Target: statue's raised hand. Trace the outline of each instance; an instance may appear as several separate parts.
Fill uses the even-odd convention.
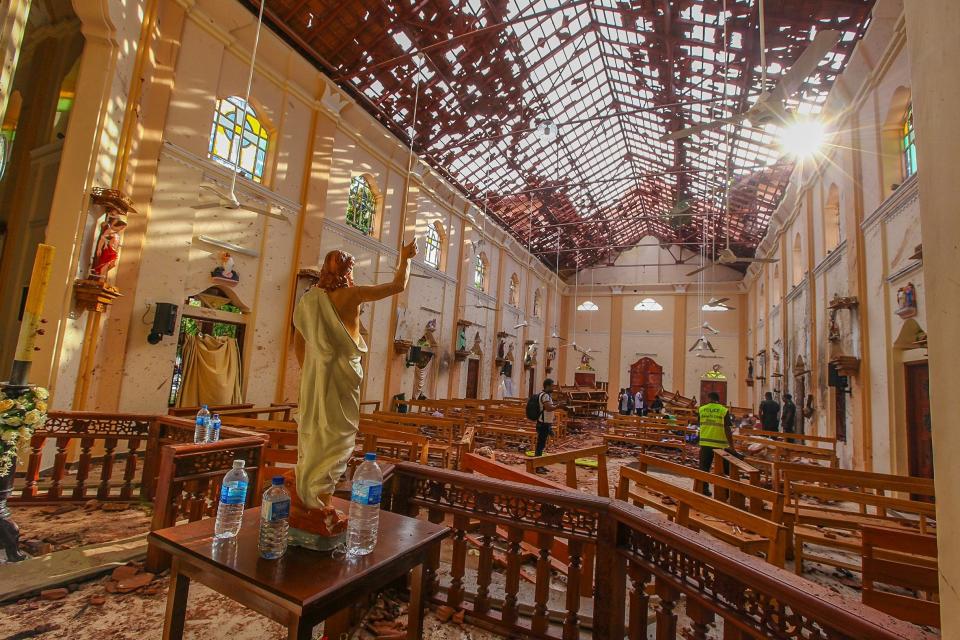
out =
[[[410,260],[418,254],[418,248],[415,238],[407,244],[402,247],[400,255],[401,260]]]

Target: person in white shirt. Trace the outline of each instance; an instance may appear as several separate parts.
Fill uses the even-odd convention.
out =
[[[635,409],[636,415],[641,416],[645,416],[647,413],[647,408],[642,389],[635,394]]]

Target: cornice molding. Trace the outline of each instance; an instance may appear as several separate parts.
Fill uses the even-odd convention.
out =
[[[814,269],[814,275],[817,276],[821,275],[839,263],[843,258],[846,252],[847,244],[846,238],[827,254]]]
[[[861,222],[861,229],[865,232],[881,222],[885,222],[893,219],[901,213],[911,204],[919,198],[919,182],[916,173],[906,180],[872,213]]]
[[[888,284],[891,284],[921,270],[923,265],[922,261],[917,260],[910,263],[891,274],[885,279]]]

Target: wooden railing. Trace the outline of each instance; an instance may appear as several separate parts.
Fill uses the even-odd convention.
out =
[[[931,634],[743,553],[725,543],[708,538],[621,501],[479,477],[463,473],[403,463],[396,466],[390,509],[436,522],[449,522],[453,530],[450,577],[441,584],[438,573],[439,553],[426,564],[426,588],[433,601],[466,611],[468,618],[502,633],[563,640],[580,638],[582,632],[602,640],[646,637],[651,623],[659,640],[681,637],[706,640],[712,623],[721,627],[724,640],[752,638],[837,638],[886,640],[934,638]],[[551,599],[551,551],[556,541],[565,541],[569,554],[565,600],[561,607]],[[587,601],[578,594],[584,577],[584,550],[591,545],[597,547],[591,615],[580,613]],[[538,542],[533,593],[520,590],[523,558],[521,542],[532,537]],[[473,532],[479,532],[477,572],[467,573],[467,555]],[[492,587],[494,559],[506,566],[501,597],[495,597]]]

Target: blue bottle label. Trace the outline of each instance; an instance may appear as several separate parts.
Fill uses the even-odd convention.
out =
[[[271,523],[280,521],[289,518],[291,500],[287,499],[283,499],[275,502],[264,502],[261,511],[261,520]]]
[[[222,504],[233,505],[240,505],[244,504],[247,490],[248,483],[244,481],[233,481],[231,482],[224,482],[221,488],[220,501]]]
[[[382,489],[382,484],[366,485],[355,484],[352,489],[352,493],[351,500],[359,504],[368,506],[379,505],[381,501]]]

